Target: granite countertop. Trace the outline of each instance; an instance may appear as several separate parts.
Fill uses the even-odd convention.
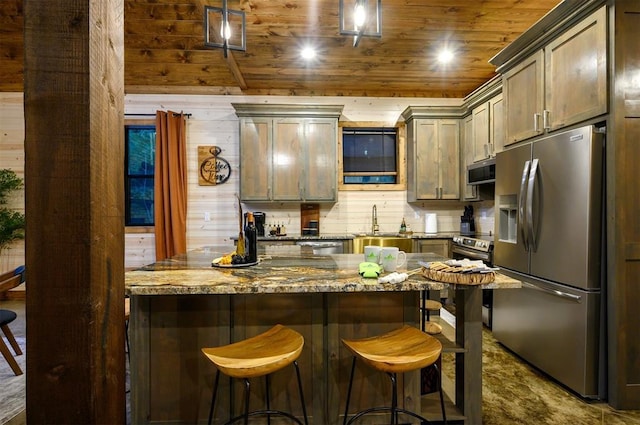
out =
[[[323,234],[314,236],[295,234],[289,234],[285,236],[259,236],[258,241],[312,241],[316,240],[320,241],[325,240],[351,240],[358,237],[369,237],[384,236],[405,237],[411,239],[450,239],[461,234],[458,232],[446,232],[432,233],[414,232],[409,234],[391,233],[382,233],[375,235],[360,233],[334,234]],[[238,237],[237,235],[230,237],[231,240],[237,241]]]
[[[136,270],[125,273],[125,290],[128,295],[233,294],[365,292],[417,291],[430,289],[437,290],[453,286],[457,288],[469,288],[464,285],[454,285],[428,280],[419,273],[411,275],[408,280],[397,284],[385,283],[378,283],[377,279],[363,278],[357,273],[359,263],[363,261],[363,254],[337,254],[325,256],[318,256],[303,254],[261,255],[259,264],[247,267],[233,268],[211,267],[211,261],[225,253],[205,247]],[[443,260],[438,255],[426,253],[407,254],[408,265],[397,272],[416,270],[420,267],[417,261],[430,261]],[[495,282],[480,286],[485,289],[517,288],[521,286],[519,281],[497,273]]]
[[[311,236],[307,235],[293,234],[289,234],[285,236],[258,236],[258,241],[288,241],[311,240],[350,240],[354,238],[354,234],[326,234]],[[232,239],[237,241],[237,235]]]

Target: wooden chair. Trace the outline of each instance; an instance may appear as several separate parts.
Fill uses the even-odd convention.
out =
[[[221,372],[232,378],[243,379],[245,384],[245,408],[243,414],[230,419],[226,424],[230,424],[243,418],[247,425],[249,416],[260,415],[266,415],[269,421],[271,415],[278,415],[286,417],[301,425],[301,421],[290,413],[271,409],[269,397],[269,375],[293,363],[296,372],[304,419],[304,424],[308,424],[307,416],[300,374],[297,360],[304,346],[304,339],[301,334],[289,328],[278,324],[262,334],[228,345],[211,348],[203,348],[202,351],[205,355],[216,367],[217,371],[213,385],[212,398],[208,423],[212,422],[219,377]],[[265,395],[266,409],[249,412],[250,388],[249,378],[261,377],[266,376],[266,390]]]
[[[4,334],[7,340],[13,349],[16,355],[22,355],[22,352],[15,338],[8,325],[17,318],[17,314],[10,310],[0,309],[0,328]],[[14,270],[4,273],[0,277],[0,294],[18,286],[24,281],[24,266],[20,266]],[[0,337],[0,351],[10,366],[15,375],[21,375],[23,372],[1,336]]]
[[[428,420],[417,413],[398,407],[397,374],[429,367],[437,368],[436,362],[442,351],[442,344],[435,338],[412,326],[403,326],[402,328],[377,336],[354,340],[342,339],[343,344],[353,353],[353,358],[343,424],[350,424],[367,414],[375,412],[391,412],[391,424],[398,424],[399,414],[401,413],[412,416],[425,424]],[[373,407],[360,411],[348,420],[349,406],[355,368],[357,358],[374,369],[388,374],[392,384],[392,395],[391,406]],[[443,420],[446,425],[446,416],[443,393],[440,378],[438,384]]]

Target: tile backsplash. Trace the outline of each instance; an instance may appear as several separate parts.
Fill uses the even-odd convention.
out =
[[[333,204],[320,204],[320,235],[362,233],[369,233],[372,229],[372,211],[375,204],[377,212],[377,221],[380,233],[398,233],[403,217],[408,228],[414,232],[425,232],[425,213],[437,213],[438,232],[457,232],[460,228],[460,218],[467,203],[447,201],[443,202],[437,201],[417,203],[407,203],[405,191],[339,191],[338,201]],[[300,204],[283,204],[245,204],[248,210],[266,212],[266,224],[284,224],[289,235],[301,235]],[[493,202],[487,201],[473,204],[477,232],[486,233],[493,232],[494,219]]]

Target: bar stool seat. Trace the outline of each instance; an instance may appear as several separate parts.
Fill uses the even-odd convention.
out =
[[[258,415],[279,415],[287,417],[299,424],[303,423],[290,413],[271,409],[269,401],[269,375],[293,363],[296,371],[305,425],[308,423],[299,369],[297,360],[301,353],[304,345],[304,339],[301,334],[285,326],[278,324],[262,334],[228,345],[210,348],[201,348],[204,355],[216,366],[217,370],[213,390],[211,408],[209,418],[209,425],[212,421],[215,401],[220,372],[234,378],[243,379],[245,383],[245,413],[227,421],[227,425],[243,418],[246,424],[249,416]],[[266,409],[249,412],[250,384],[248,379],[261,376],[266,376]]]
[[[428,300],[425,300],[425,307],[427,311],[439,311],[442,307],[442,303],[438,301],[430,299],[426,299]]]
[[[424,422],[429,421],[418,414],[398,407],[397,398],[397,383],[396,374],[429,367],[437,368],[436,362],[442,351],[442,344],[435,338],[414,327],[406,325],[399,329],[377,336],[354,340],[342,339],[343,344],[353,353],[353,359],[344,418],[344,424],[350,424],[365,414],[382,411],[390,411],[392,416],[391,424],[398,424],[398,414],[403,413],[414,417]],[[392,384],[392,402],[390,407],[375,407],[360,411],[347,421],[350,398],[353,381],[356,359],[359,359],[369,366],[378,371],[385,372],[390,376]],[[440,379],[438,381],[443,420],[446,425],[446,415]]]

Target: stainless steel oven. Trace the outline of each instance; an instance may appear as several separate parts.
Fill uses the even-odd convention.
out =
[[[476,238],[464,236],[454,236],[452,241],[451,256],[454,259],[460,259],[467,258],[471,260],[481,260],[489,266],[493,266],[493,242],[492,237],[482,238]]]
[[[493,266],[493,236],[478,236],[474,237],[462,236],[454,236],[451,247],[451,257],[454,259],[462,259],[467,258],[471,260],[482,260],[487,266]],[[483,290],[483,305],[482,309],[483,323],[491,329],[493,300],[493,290]]]

